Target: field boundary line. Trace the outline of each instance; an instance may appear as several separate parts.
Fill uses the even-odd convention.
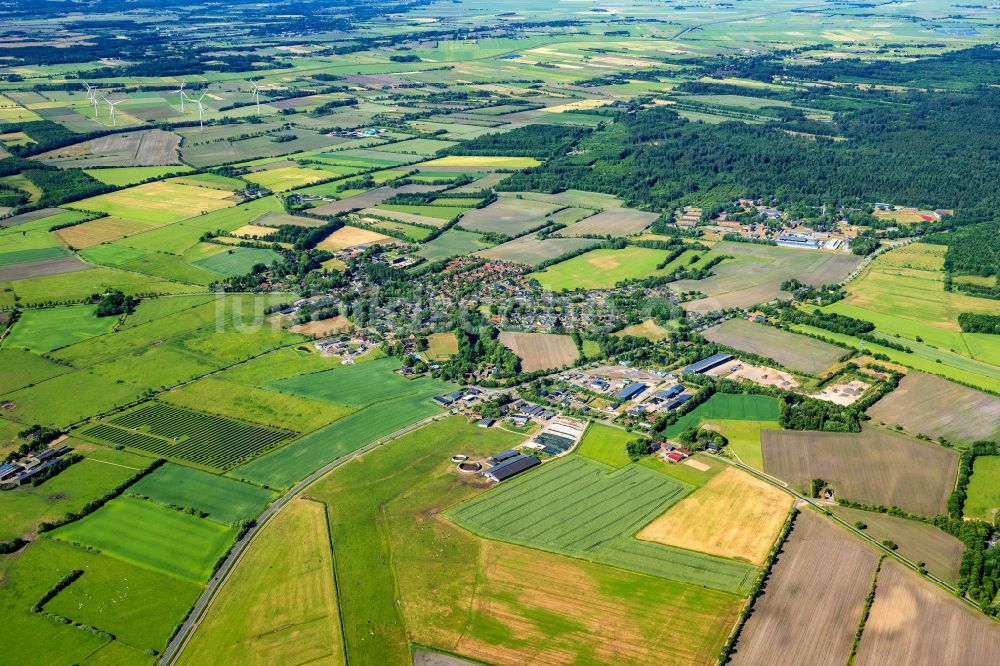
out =
[[[296,484],[267,508],[243,537],[235,543],[216,573],[163,653],[159,662],[160,666],[167,666],[174,663],[187,645],[228,580],[232,572],[273,517],[279,513],[295,498],[343,464],[397,438],[438,420],[451,416],[451,412],[443,412],[409,425],[379,439],[371,442],[328,463]]]

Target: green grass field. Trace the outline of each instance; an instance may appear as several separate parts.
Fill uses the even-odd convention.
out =
[[[187,166],[175,165],[173,166],[156,166],[84,169],[87,174],[103,183],[121,187],[135,184],[151,178],[157,178],[169,174],[183,173],[192,170]]]
[[[4,370],[0,375],[0,395],[71,371],[70,368],[53,362],[26,350],[13,348],[6,346],[0,350],[0,365]]]
[[[716,393],[705,402],[681,417],[662,434],[667,437],[675,437],[685,430],[694,426],[704,419],[760,421],[777,422],[780,416],[777,400],[768,396],[736,394],[724,394]]]
[[[99,317],[95,316],[96,306],[89,305],[28,310],[22,314],[14,328],[3,343],[4,349],[17,348],[29,349],[38,353],[45,353],[83,340],[110,332],[119,319],[115,317]]]
[[[616,468],[621,467],[629,463],[630,459],[626,452],[626,444],[639,436],[616,428],[593,422],[588,428],[578,447],[577,452],[581,455]]]
[[[88,503],[104,495],[136,474],[151,463],[150,459],[123,452],[108,450],[111,460],[102,460],[88,457],[74,464],[56,476],[37,487],[28,486],[12,491],[0,493],[0,511],[5,516],[0,525],[0,541],[5,541],[34,532],[41,522],[52,522],[62,518],[65,514],[78,512]],[[77,448],[77,442],[70,440],[67,445]]]
[[[0,560],[0,576],[6,582],[0,588],[0,611],[6,631],[35,637],[33,642],[18,641],[4,648],[4,660],[14,663],[89,664],[150,663],[151,658],[141,653],[148,649],[161,650],[199,593],[198,586],[55,540],[41,537],[15,557],[5,557]],[[64,576],[75,570],[83,570],[83,575],[44,606],[44,612],[56,614],[114,635],[113,641],[71,625],[52,621],[43,615],[30,612],[30,608]]]
[[[967,497],[964,508],[964,516],[972,518],[977,518],[993,523],[1000,508],[1000,456],[980,456],[975,459],[973,469],[967,492]]]
[[[401,365],[397,359],[387,357],[362,364],[349,365],[321,372],[294,377],[267,384],[267,388],[298,396],[356,408],[362,408],[374,403],[401,397],[416,392],[425,393],[432,391],[443,393],[451,389],[451,385],[445,382],[426,379],[409,380],[393,372]]]
[[[431,396],[441,393],[435,385],[431,390],[381,402],[360,410],[285,446],[279,450],[232,470],[229,475],[274,488],[286,488],[327,463],[366,444],[439,412],[438,408],[430,401]]]
[[[78,521],[71,523],[52,532],[53,537],[93,549],[126,562],[195,583],[201,583],[208,579],[216,563],[230,544],[235,534],[234,530],[212,521],[200,518],[147,501],[128,497],[121,497],[110,502],[97,511]]]
[[[144,496],[157,503],[195,509],[207,513],[209,519],[227,525],[257,517],[275,496],[273,492],[248,484],[182,466],[167,463],[129,488],[129,493]]]
[[[691,488],[643,466],[630,465],[609,473],[606,466],[580,456],[571,456],[503,483],[495,489],[449,510],[446,515],[457,523],[481,536],[541,549],[735,594],[746,593],[756,574],[754,567],[738,562],[636,540],[632,537],[638,530],[688,493]]]
[[[762,471],[763,465],[760,434],[762,430],[781,430],[780,424],[776,421],[740,420],[733,420],[707,417],[712,425],[717,427],[728,440],[728,450],[745,464]]]
[[[228,277],[248,274],[255,264],[262,263],[269,266],[281,258],[275,251],[267,249],[237,247],[194,262],[195,265]]]
[[[429,261],[435,261],[473,252],[487,248],[489,245],[481,240],[481,236],[475,233],[456,229],[450,229],[438,237],[422,245],[418,254]]]

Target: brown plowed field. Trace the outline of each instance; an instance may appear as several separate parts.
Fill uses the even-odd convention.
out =
[[[820,516],[807,512],[800,515],[773,568],[762,595],[756,600],[754,609],[737,643],[731,664],[757,666],[765,664],[799,664],[813,666],[843,666],[847,661],[878,560],[876,553]]]
[[[521,358],[523,372],[529,372],[545,369],[556,368],[569,364],[576,360],[579,355],[577,348],[570,336],[539,333],[502,332],[499,340]]]
[[[1000,662],[1000,624],[980,614],[956,598],[892,560],[886,560],[880,570],[875,599],[865,627],[855,663],[859,666],[881,666],[889,664],[905,664],[909,666],[959,665],[964,666],[992,666]]]
[[[765,430],[761,434],[764,468],[766,472],[791,483],[801,489],[807,489],[813,479],[824,479],[832,486],[838,498],[898,507],[922,515],[936,515],[945,511],[957,470],[957,453],[953,450],[875,428],[867,428],[861,433],[839,433]]]
[[[907,431],[932,437],[944,436],[948,439],[965,442],[997,438],[1000,433],[1000,398],[957,384],[936,376],[917,372],[912,372],[902,379],[898,388],[871,407],[867,412],[873,419],[891,426],[898,424],[903,426]]]

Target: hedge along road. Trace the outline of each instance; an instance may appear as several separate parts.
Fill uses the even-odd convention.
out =
[[[183,623],[166,649],[159,663],[163,666],[173,663],[187,644],[192,634],[200,625],[208,608],[214,600],[235,567],[242,559],[248,548],[273,516],[280,512],[291,500],[330,472],[344,463],[396,438],[433,422],[451,415],[449,411],[419,421],[372,442],[329,463],[292,487],[261,514],[254,524],[240,540],[236,542]]]

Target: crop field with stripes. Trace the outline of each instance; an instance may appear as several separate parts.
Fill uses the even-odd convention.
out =
[[[220,472],[225,471],[244,463],[270,450],[296,434],[291,431],[275,428],[268,428],[160,403],[151,403],[101,423],[83,428],[78,434],[83,437],[106,444],[119,445],[149,453],[161,457]]]
[[[446,515],[460,525],[481,536],[564,554],[629,570],[738,594],[746,593],[758,572],[754,567],[738,561],[636,540],[636,532],[691,491],[689,486],[648,468],[630,465],[615,471],[600,463],[576,455],[546,464],[448,511]]]

